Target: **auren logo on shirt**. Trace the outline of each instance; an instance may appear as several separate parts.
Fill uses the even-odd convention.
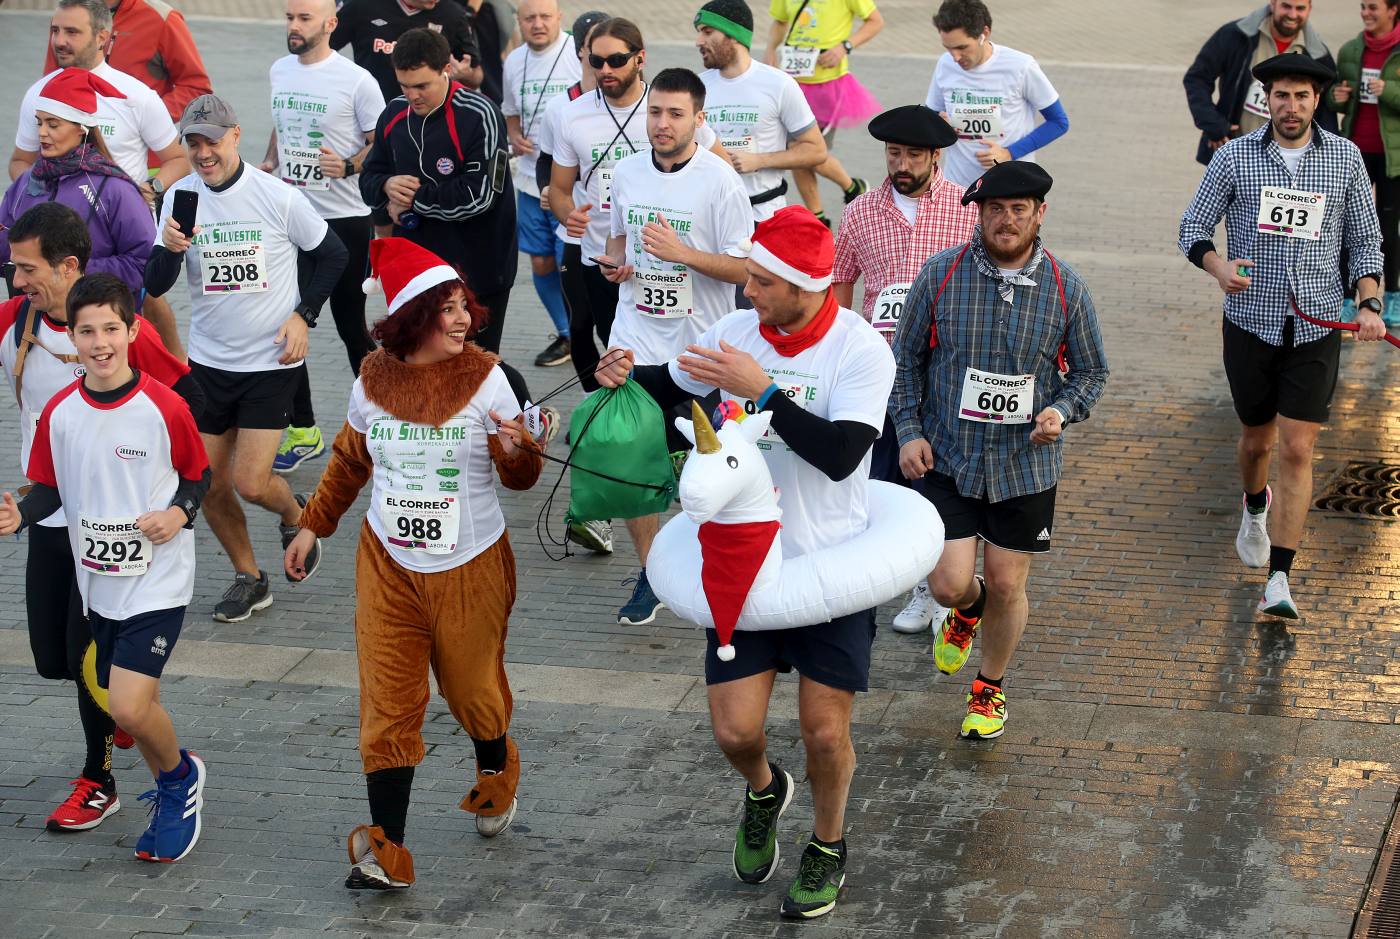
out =
[[[136,448],[125,446],[117,446],[114,452],[120,458],[128,461],[138,459],[144,459],[148,457],[147,451]]]
[[[196,246],[245,243],[261,243],[263,239],[262,229],[246,228],[220,228],[219,225],[232,225],[238,223],[215,223],[196,235],[192,242]]]

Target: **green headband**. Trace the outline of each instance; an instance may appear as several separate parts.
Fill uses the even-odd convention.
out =
[[[697,14],[693,25],[697,28],[703,24],[711,27],[740,42],[747,48],[751,48],[753,35],[752,31],[713,11],[703,9]]]

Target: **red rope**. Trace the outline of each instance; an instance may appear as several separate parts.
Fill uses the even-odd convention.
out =
[[[1359,331],[1359,324],[1325,320],[1315,318],[1303,312],[1294,301],[1292,306],[1296,314],[1308,322],[1321,327],[1353,331]],[[1383,339],[1400,349],[1400,339],[1387,332]]]

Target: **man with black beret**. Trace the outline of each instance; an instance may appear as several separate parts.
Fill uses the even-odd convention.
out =
[[[1356,291],[1358,339],[1372,341],[1385,337],[1380,291],[1383,263],[1380,228],[1362,155],[1352,142],[1323,129],[1313,121],[1324,89],[1336,78],[1331,68],[1305,54],[1287,53],[1264,61],[1252,70],[1265,91],[1270,123],[1222,145],[1208,164],[1202,183],[1180,222],[1179,247],[1191,262],[1213,276],[1224,294],[1223,350],[1225,370],[1242,432],[1237,454],[1243,485],[1242,516],[1236,540],[1236,551],[1245,566],[1269,570],[1258,612],[1298,619],[1288,582],[1312,494],[1312,453],[1322,425],[1327,419],[1339,368],[1340,332],[1308,322],[1298,314],[1335,321],[1345,296]],[[1277,439],[1280,452],[1279,492],[1268,486],[1271,454]],[[1218,253],[1212,235],[1223,218],[1228,236],[1225,257]],[[1277,516],[1271,533],[1267,522],[1271,508]]]
[[[861,313],[887,340],[892,342],[904,301],[919,270],[935,254],[968,241],[976,224],[977,210],[959,203],[963,190],[941,173],[939,152],[957,142],[957,133],[938,113],[920,104],[894,108],[875,117],[868,126],[871,136],[884,143],[888,177],[880,187],[856,198],[845,211],[836,241],[833,287],[839,303],[852,310],[855,281],[865,281]],[[899,446],[889,416],[872,450],[871,478],[908,485],[899,469]],[[926,584],[917,586],[906,608],[893,618],[895,630],[910,633],[926,630],[940,614]]]
[[[994,165],[968,188],[961,201],[978,205],[979,223],[969,243],[943,251],[928,262],[914,281],[895,335],[896,378],[893,391],[893,414],[903,472],[937,508],[945,523],[945,549],[930,578],[934,599],[950,609],[934,638],[935,663],[941,672],[954,675],[966,662],[979,627],[984,637],[979,672],[972,684],[960,733],[963,738],[992,738],[1003,734],[1007,713],[1003,682],[1029,617],[1026,589],[1032,555],[1050,550],[1065,426],[1086,419],[1107,383],[1108,368],[1092,298],[1079,275],[1044,249],[1039,236],[1052,180],[1043,168],[1023,160]],[[975,576],[978,537],[985,542],[982,579]]]

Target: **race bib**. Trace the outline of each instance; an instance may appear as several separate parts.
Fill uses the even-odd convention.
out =
[[[1270,118],[1268,107],[1267,96],[1260,81],[1254,80],[1245,96],[1244,107],[1245,112],[1264,118]]]
[[[106,519],[83,516],[80,521],[79,563],[84,570],[98,575],[126,577],[143,575],[148,571],[153,545],[137,528],[135,518]]]
[[[754,149],[754,140],[752,134],[743,136],[725,139],[721,139],[721,145],[726,151],[741,152],[752,152]]]
[[[689,270],[636,270],[633,280],[634,307],[643,314],[661,319],[682,318],[692,315],[693,309],[691,277]]]
[[[902,313],[905,300],[912,286],[909,282],[886,285],[877,298],[872,313],[871,323],[878,332],[888,340],[892,340]]]
[[[1004,375],[982,371],[969,367],[966,371],[960,405],[960,419],[978,422],[1012,424],[1022,424],[1031,422],[1034,403],[1035,378],[1031,375]]]
[[[779,378],[774,380],[778,387],[778,393],[782,393],[805,411],[816,397],[816,386]],[[762,450],[771,450],[775,442],[781,442],[781,437],[769,426],[755,444]],[[732,399],[742,407],[745,415],[753,415],[759,410],[752,400],[736,397]]]
[[[1361,73],[1359,102],[1363,104],[1378,104],[1379,97],[1369,92],[1369,81],[1381,79],[1381,69],[1362,68]]]
[[[319,160],[319,149],[307,148],[297,148],[284,146],[280,148],[281,180],[291,185],[312,190],[328,190],[330,182],[322,173]]]
[[[1260,206],[1257,221],[1257,231],[1309,240],[1319,240],[1324,216],[1326,194],[1282,188],[1261,187]]]
[[[460,501],[456,496],[430,495],[410,492],[388,491],[379,494],[377,508],[388,544],[405,550],[422,551],[428,554],[450,554],[455,550],[460,521]]]
[[[987,103],[961,103],[951,105],[949,113],[952,124],[960,139],[969,140],[1000,140],[1003,136],[1002,104],[989,102]]]
[[[611,193],[613,173],[611,169],[598,168],[597,173],[599,180],[599,209],[605,211],[610,211],[611,207]]]
[[[811,77],[815,72],[820,50],[814,47],[805,47],[784,45],[779,48],[778,64],[781,70],[794,78]]]
[[[246,294],[267,291],[269,287],[264,248],[260,243],[229,245],[205,245],[200,250],[200,259],[203,293],[219,295],[233,293]]]

